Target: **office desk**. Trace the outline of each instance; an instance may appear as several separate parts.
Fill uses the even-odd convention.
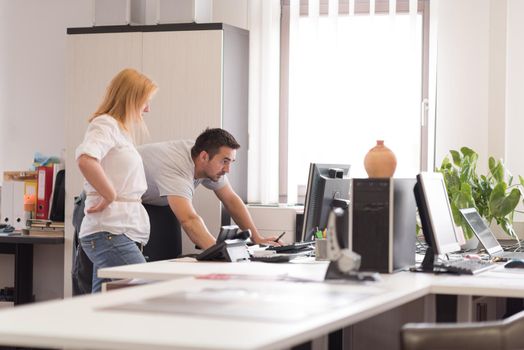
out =
[[[430,278],[423,275],[398,274],[387,276],[379,283],[355,284],[315,283],[236,279],[227,281],[189,278],[182,278],[95,295],[82,296],[64,300],[39,303],[0,312],[0,341],[6,345],[52,347],[78,349],[280,349],[297,345],[389,310],[427,295],[430,287]],[[257,305],[264,307],[281,306],[274,314],[292,315],[294,310],[314,310],[313,314],[288,320],[271,320],[245,317],[241,315],[229,316],[189,315],[181,313],[126,311],[101,309],[125,303],[142,302],[146,299],[183,291],[195,292],[205,288],[220,290],[246,290],[248,296],[253,294],[256,302],[258,297],[267,299]],[[217,309],[206,304],[206,309]]]
[[[183,277],[213,274],[258,275],[272,276],[285,275],[292,277],[321,281],[327,268],[327,262],[317,262],[313,260],[296,259],[294,263],[286,264],[270,264],[258,262],[236,263],[204,262],[189,262],[175,259],[150,263],[131,265],[100,269],[99,277],[118,279],[117,278],[155,280],[165,280]],[[461,276],[442,274],[438,275],[430,274],[402,272],[381,276],[388,278],[402,274],[421,276],[430,283],[428,294],[434,294],[457,295],[457,321],[462,322],[472,321],[473,296],[508,297],[524,298],[524,270],[506,269],[501,265],[495,269],[473,276]],[[428,313],[434,313],[435,306],[428,305]]]
[[[177,279],[100,294],[29,305],[0,312],[0,341],[6,345],[51,347],[81,349],[242,349],[280,349],[303,343],[347,326],[363,321],[421,298],[425,301],[424,309],[419,311],[425,314],[430,313],[434,294],[451,294],[466,297],[473,295],[506,296],[524,296],[524,275],[518,271],[503,272],[491,271],[475,276],[454,276],[410,273],[406,272],[384,275],[382,282],[361,284],[345,283],[288,282],[279,280],[280,272],[295,268],[294,264],[230,263],[198,263],[204,274],[229,272],[236,276],[230,280],[214,280],[182,276],[197,267],[182,263],[162,262],[135,265],[131,268],[142,270],[136,276],[150,278],[154,275],[144,273],[151,267],[170,266],[161,269],[173,269],[172,273]],[[349,303],[340,305],[316,305],[316,314],[294,320],[273,320],[247,319],[239,316],[201,315],[178,313],[108,310],[100,309],[124,303],[141,302],[145,299],[182,291],[194,292],[205,288],[255,291],[255,295],[284,294],[298,309],[311,308],[311,301],[332,292],[347,297]],[[259,271],[258,275],[250,277],[237,273],[248,267],[252,273]],[[326,266],[322,264],[302,264],[313,268]],[[277,311],[286,314],[285,304]],[[365,297],[354,299],[357,294]],[[271,303],[264,306],[271,307]]]
[[[215,274],[253,275],[262,276],[287,276],[293,278],[317,281],[323,281],[329,263],[325,261],[316,262],[313,258],[303,258],[292,260],[292,263],[274,263],[252,262],[227,263],[221,262],[199,262],[193,259],[180,259],[166,260],[141,264],[128,265],[99,269],[98,276],[103,278],[122,279],[167,280],[177,278],[200,275]]]
[[[33,301],[33,245],[38,244],[64,244],[64,237],[44,237],[24,235],[12,235],[10,236],[0,236],[0,254],[13,254],[15,262],[14,283],[15,305],[20,304],[28,303]]]
[[[173,259],[148,263],[129,265],[100,269],[98,273],[99,277],[117,279],[124,279],[167,280],[191,276],[214,274],[250,275],[261,276],[288,276],[294,278],[302,278],[307,280],[322,281],[329,262],[319,262],[307,259],[298,259],[291,263],[275,263],[249,262],[235,263],[213,262],[201,262]],[[502,297],[524,297],[524,269],[505,269],[502,264],[494,269],[474,276],[460,275],[400,272],[380,275],[384,278],[394,278],[399,275],[422,276],[413,278],[423,278],[431,284],[430,292],[434,294],[471,295]]]

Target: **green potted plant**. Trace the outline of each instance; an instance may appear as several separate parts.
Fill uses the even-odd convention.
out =
[[[473,233],[461,215],[459,209],[464,208],[475,207],[483,218],[490,224],[494,221],[511,237],[518,239],[513,227],[513,220],[517,205],[524,196],[524,178],[519,175],[519,183],[513,183],[514,178],[507,170],[501,160],[495,161],[494,157],[489,157],[488,165],[489,169],[487,175],[478,175],[476,168],[479,154],[467,147],[462,147],[460,151],[450,150],[451,160],[446,156],[437,171],[442,173],[445,181],[455,224],[463,228],[466,239],[471,239]]]

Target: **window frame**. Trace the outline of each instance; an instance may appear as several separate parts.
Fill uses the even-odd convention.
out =
[[[290,0],[281,0],[280,53],[280,75],[279,130],[279,203],[287,203],[288,152],[289,82],[289,45],[290,23]],[[429,0],[417,0],[417,12],[422,15],[422,51],[421,55],[422,61],[422,76],[420,116],[420,139],[421,143],[420,156],[420,171],[428,171],[429,134],[428,121],[429,67],[429,47],[430,11]],[[369,15],[370,5],[370,0],[354,0],[354,15]],[[375,0],[375,14],[384,15],[389,13],[389,0]],[[409,13],[409,0],[396,0],[396,13]],[[329,0],[319,0],[319,15],[324,17],[328,15]],[[339,0],[339,15],[349,14],[349,0]],[[308,0],[300,0],[300,16],[308,15]],[[299,201],[303,199],[303,195],[299,194]]]

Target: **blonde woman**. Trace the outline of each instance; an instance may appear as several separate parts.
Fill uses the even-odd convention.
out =
[[[100,291],[103,280],[97,277],[98,268],[146,262],[140,249],[149,239],[150,227],[148,215],[140,201],[142,194],[147,190],[147,185],[142,160],[136,149],[133,135],[144,127],[142,114],[149,111],[149,103],[157,89],[156,85],[146,76],[133,69],[125,69],[113,78],[108,87],[104,98],[99,108],[92,116],[83,141],[76,150],[76,157],[79,168],[85,178],[84,189],[86,193],[85,212],[79,235],[81,246],[93,264],[92,293]]]

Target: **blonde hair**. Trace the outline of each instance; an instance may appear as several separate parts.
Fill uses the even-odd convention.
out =
[[[118,73],[111,81],[102,102],[98,108],[89,119],[90,122],[100,115],[107,114],[116,119],[121,127],[133,135],[137,126],[144,128],[142,115],[141,114],[141,109],[158,89],[155,83],[147,77],[134,69],[128,68]]]

